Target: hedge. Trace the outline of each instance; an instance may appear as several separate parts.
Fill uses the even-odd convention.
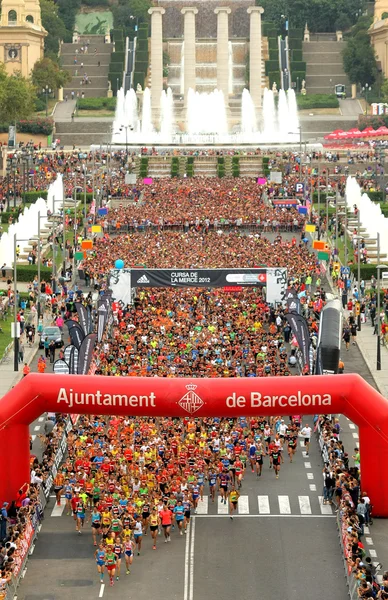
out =
[[[138,38],[137,44],[136,47],[137,51],[137,55],[142,52],[147,52],[148,55],[148,41],[149,40],[145,39]]]
[[[39,191],[34,191],[26,192],[23,196],[25,200],[26,203],[33,203],[39,198],[47,199],[48,192],[45,190],[37,190]]]
[[[276,84],[278,89],[280,89],[281,88],[280,73],[279,71],[273,71],[269,73],[268,72],[269,83],[269,87],[272,88],[274,81]]]
[[[140,62],[148,62],[148,50],[144,51],[137,51],[136,56],[137,61]]]
[[[333,94],[306,94],[305,96],[301,95],[297,95],[297,104],[299,109],[333,108],[339,108],[339,101],[337,97]]]
[[[17,122],[17,132],[22,133],[37,134],[50,135],[53,130],[53,120],[50,118],[31,118],[27,120],[21,120]],[[0,133],[7,133],[9,127],[8,123],[0,123]]]
[[[291,73],[292,83],[293,81],[296,85],[299,79],[299,85],[301,88],[301,82],[306,79],[306,72],[302,71],[294,71]]]
[[[267,60],[269,61],[265,61],[265,74],[268,75],[272,71],[277,71],[275,70],[279,69],[279,61],[277,60]]]
[[[299,49],[295,49],[291,51],[291,60],[297,62],[303,61],[303,51]]]
[[[142,72],[142,73],[146,74],[148,69],[148,62],[140,61],[136,61],[136,71]]]
[[[38,275],[38,265],[37,264],[33,265],[17,265],[17,282],[31,282],[34,278],[34,277]],[[52,269],[41,265],[40,270],[40,274],[41,280],[50,280],[52,276]]]
[[[193,177],[194,175],[194,157],[192,156],[188,156],[190,157],[187,157],[186,169],[186,173],[187,177]]]
[[[149,160],[148,157],[144,156],[143,155],[140,159],[140,168],[139,177],[142,178],[146,178],[148,174],[148,164]]]
[[[271,22],[263,22],[262,25],[262,33],[264,37],[276,37],[277,35],[277,29],[275,25]]]
[[[77,106],[79,110],[99,110],[104,109],[114,111],[116,107],[116,98],[99,97],[95,98],[83,98],[77,100]]]
[[[140,85],[143,90],[144,88],[145,79],[145,75],[143,72],[139,72],[135,71],[134,74],[134,88],[136,91],[138,84]]]
[[[124,64],[125,57],[125,53],[123,52],[113,52],[111,56],[111,64],[113,63],[117,63]]]
[[[303,41],[302,39],[298,39],[294,38],[296,39],[289,39],[289,49],[294,50],[302,50],[303,46],[302,45]]]
[[[123,33],[122,29],[112,29],[111,32],[111,34],[115,43],[123,39]]]
[[[278,49],[278,41],[277,37],[269,37],[268,40],[268,45],[269,49]]]
[[[277,61],[278,63],[278,50],[276,49],[270,49],[269,52],[269,61]]]
[[[295,40],[293,39],[303,40],[304,34],[304,30],[301,28],[290,28],[288,34],[289,40]]]
[[[177,157],[172,157],[171,164],[171,177],[177,177],[179,174],[179,158]]]
[[[115,43],[115,50],[113,54],[123,53],[124,55],[125,51],[125,48],[124,41],[119,41]]]
[[[360,275],[361,279],[367,280],[371,280],[372,275],[377,278],[377,272],[376,265],[374,264],[361,264],[360,267]],[[355,264],[351,266],[351,271],[353,275],[357,278],[358,274],[358,266],[359,265]]]
[[[296,71],[306,71],[306,62],[302,61],[291,61],[291,72]]]

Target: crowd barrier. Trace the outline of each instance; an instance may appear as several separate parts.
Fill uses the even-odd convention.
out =
[[[4,597],[0,589],[0,600],[13,600],[18,586],[23,575],[32,547],[35,543],[37,537],[41,527],[41,523],[44,517],[44,510],[48,501],[52,487],[54,479],[63,460],[67,450],[67,436],[72,428],[72,421],[69,415],[65,422],[65,426],[59,441],[54,461],[48,476],[39,488],[39,499],[36,503],[34,513],[29,517],[23,537],[18,548],[17,555],[15,552],[15,565],[13,571],[12,578],[7,587],[6,595]],[[54,427],[53,432],[56,432]]]
[[[354,575],[351,567],[348,561],[349,558],[351,558],[351,554],[348,549],[347,542],[347,527],[346,523],[342,518],[341,510],[339,510],[336,515],[336,520],[338,532],[339,540],[341,548],[345,574],[350,600],[357,600],[359,597],[358,592],[359,582]],[[324,462],[329,462],[329,456],[327,446],[323,438],[319,420],[318,418],[317,428],[318,440]]]
[[[110,235],[120,233],[136,233],[162,231],[179,231],[184,232],[190,229],[182,224],[167,225],[149,224],[139,225],[119,224],[115,225],[109,224],[104,228],[104,232]],[[217,224],[216,230],[229,231],[235,231],[237,230],[245,232],[266,233],[278,233],[291,232],[298,233],[301,231],[301,227],[288,224],[281,224],[274,227],[271,223],[268,227],[262,224],[248,223],[241,224],[240,227],[233,223],[226,224]],[[209,225],[209,232],[215,229],[213,225]],[[195,226],[191,223],[190,228],[191,229]]]

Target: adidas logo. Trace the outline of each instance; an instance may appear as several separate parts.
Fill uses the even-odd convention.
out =
[[[144,275],[140,277],[137,281],[138,284],[149,284],[150,282],[150,281],[145,274]]]

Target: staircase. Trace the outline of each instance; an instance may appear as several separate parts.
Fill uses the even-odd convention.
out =
[[[306,84],[307,94],[323,94],[334,93],[334,86],[337,84],[342,84],[346,86],[348,93],[350,93],[350,83],[344,71],[343,67],[342,52],[345,46],[346,42],[337,42],[334,34],[317,34],[310,37],[311,42],[303,42],[303,60],[307,62],[306,77]]]
[[[64,121],[56,121],[56,136],[60,141],[60,146],[71,147],[75,145],[79,147],[86,147],[95,144],[106,144],[110,142],[111,138],[111,127],[113,120],[103,120],[99,121],[93,119],[77,120],[77,117],[74,122]]]
[[[86,35],[80,37],[80,43],[76,44],[70,43],[63,43],[61,46],[61,54],[60,56],[62,68],[68,71],[72,74],[72,79],[64,89],[64,97],[67,95],[70,100],[72,91],[81,98],[82,91],[86,97],[106,97],[108,89],[108,74],[113,44],[106,44],[104,41],[104,35]],[[87,54],[80,53],[80,49],[88,40],[90,41]],[[86,72],[90,81],[87,85],[80,85]],[[76,57],[77,64],[73,63]],[[75,53],[78,48],[78,54]]]

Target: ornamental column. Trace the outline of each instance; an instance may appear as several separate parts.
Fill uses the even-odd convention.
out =
[[[250,92],[255,108],[261,108],[262,104],[262,46],[261,23],[261,16],[265,10],[261,7],[253,6],[247,9],[247,11],[250,16],[250,42],[249,47],[250,55],[249,66],[249,86]]]
[[[217,16],[217,89],[223,92],[225,101],[225,106],[228,107],[229,83],[229,39],[228,16],[231,12],[231,9],[227,7],[217,7],[214,11]]]
[[[195,92],[196,86],[196,49],[195,26],[195,15],[198,14],[198,9],[194,7],[183,7],[180,12],[184,15],[184,94],[184,103],[187,107],[188,91],[191,87]]]
[[[163,47],[162,24],[162,16],[165,12],[165,9],[161,7],[153,7],[148,10],[148,12],[151,16],[151,58],[150,62],[151,70],[151,100],[152,116],[154,124],[158,124],[160,109],[161,95],[163,88]]]

